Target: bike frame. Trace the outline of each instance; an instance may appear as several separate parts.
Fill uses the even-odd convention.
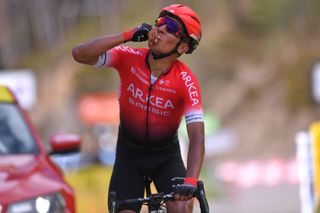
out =
[[[145,177],[145,181],[146,197],[142,198],[129,199],[123,200],[119,200],[119,202],[116,198],[116,193],[112,191],[110,192],[109,196],[109,202],[108,204],[110,213],[116,213],[118,209],[119,206],[126,204],[138,204],[147,205],[149,213],[156,212],[164,212],[164,210],[160,208],[166,201],[170,201],[174,200],[174,197],[172,193],[170,194],[158,193],[152,194],[151,192],[151,188],[150,186],[152,181],[150,177]],[[201,213],[208,213],[210,212],[208,203],[207,201],[203,182],[199,180],[197,184],[197,189],[194,195],[197,199],[200,205],[200,207]]]

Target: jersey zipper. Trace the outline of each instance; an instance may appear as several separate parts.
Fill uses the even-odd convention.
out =
[[[158,77],[153,84],[151,81],[151,69],[150,71],[150,86],[148,88],[148,96],[147,100],[146,117],[146,125],[145,136],[147,144],[147,149],[150,145],[150,141],[149,126],[149,114],[150,102],[150,98],[151,92],[153,89],[153,85],[155,85],[158,80],[159,80],[162,75],[162,74],[158,76]]]
[[[146,110],[146,121],[145,136],[147,144],[148,147],[150,143],[149,140],[150,142],[149,133],[149,112],[150,100],[150,96],[153,84],[151,84],[151,79],[150,81],[150,85],[148,89],[147,107]]]
[[[149,125],[149,114],[150,100],[150,96],[152,89],[153,91],[153,86],[160,78],[161,77],[165,74],[166,74],[170,71],[173,66],[173,65],[169,67],[168,72],[164,73],[163,73],[160,75],[158,77],[152,85],[151,75],[152,75],[150,66],[148,61],[148,57],[151,52],[150,53],[150,50],[145,59],[145,62],[150,72],[150,86],[148,88],[147,108],[146,109],[146,123],[145,136],[147,144],[147,148],[150,148],[150,142]]]

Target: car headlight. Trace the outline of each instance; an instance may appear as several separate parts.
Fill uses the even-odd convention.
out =
[[[65,209],[66,203],[64,198],[60,193],[57,193],[53,194],[44,196],[40,196],[33,199],[15,203],[9,205],[7,212],[8,213],[24,213],[28,212],[43,213],[63,213]]]

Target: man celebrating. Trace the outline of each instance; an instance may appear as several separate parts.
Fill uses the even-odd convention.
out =
[[[180,55],[192,53],[199,43],[201,38],[201,27],[199,18],[193,10],[186,6],[179,4],[174,4],[162,9],[158,18],[155,22],[155,26],[143,24],[131,30],[122,33],[100,37],[74,47],[73,52],[74,59],[78,62],[99,67],[113,67],[118,71],[120,78],[119,96],[120,112],[120,121],[115,162],[109,188],[110,191],[115,191],[120,200],[140,197],[144,196],[144,176],[150,176],[159,192],[169,193],[174,191],[175,201],[166,202],[168,212],[192,212],[192,196],[195,191],[204,156],[204,129],[203,114],[200,90],[198,82],[195,76],[185,64],[178,60]],[[186,169],[182,160],[177,133],[183,115],[185,116],[189,140],[189,148]],[[138,205],[126,205],[120,207],[120,213],[126,213],[139,212],[142,207]],[[121,44],[130,41],[138,42],[147,41],[149,48],[131,48]],[[177,177],[184,177],[184,183],[173,187],[171,180]]]

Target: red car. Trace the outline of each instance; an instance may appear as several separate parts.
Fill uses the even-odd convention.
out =
[[[0,85],[0,213],[24,213],[28,212],[37,213],[51,213],[64,212],[71,213],[75,212],[75,196],[72,188],[64,181],[62,171],[51,160],[43,145],[37,132],[24,110],[20,106],[17,100],[11,91],[6,87]],[[79,151],[80,147],[80,136],[71,134],[57,134],[52,137],[50,141],[53,153],[60,154]]]

